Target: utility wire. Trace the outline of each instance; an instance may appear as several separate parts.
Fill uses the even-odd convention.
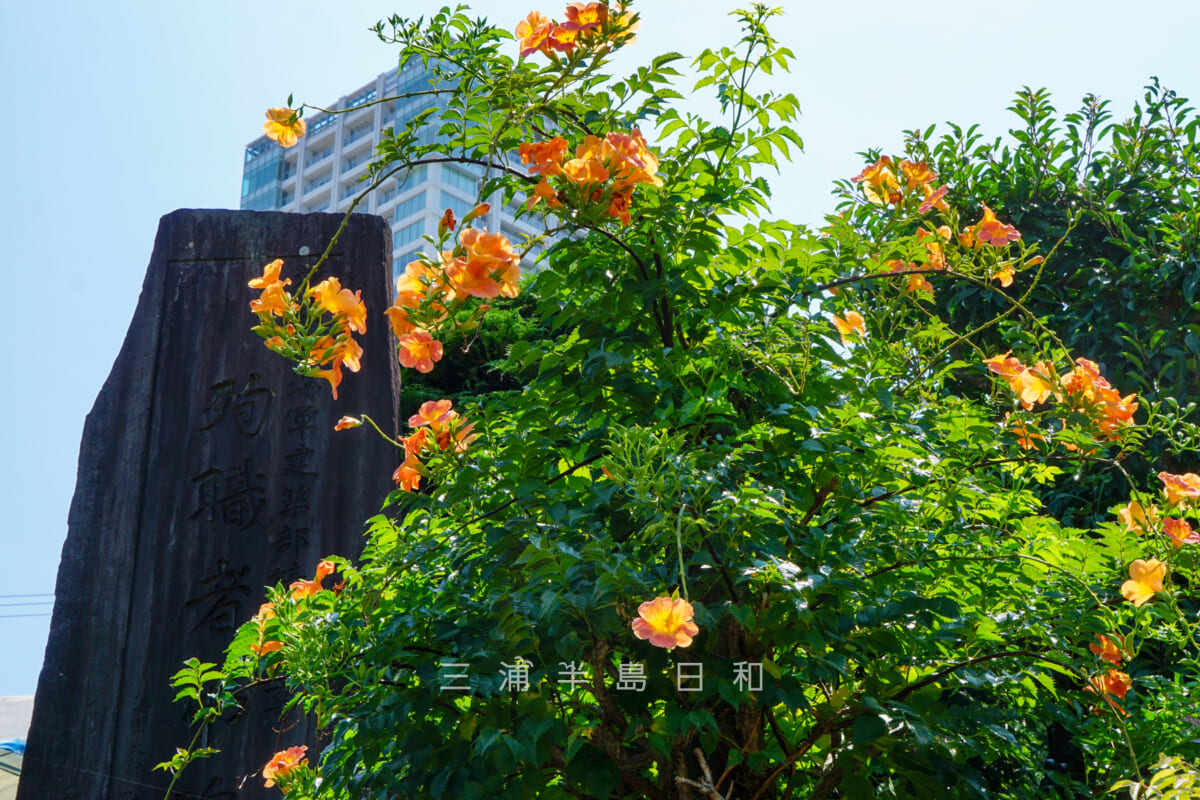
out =
[[[159,792],[165,791],[166,787],[159,785],[144,782],[121,777],[109,773],[94,771],[75,765],[59,764],[47,759],[35,758],[31,759],[27,754],[23,758],[23,762],[34,761],[46,764],[56,769],[73,769],[78,772],[115,781],[129,785],[153,789]],[[204,800],[208,795],[198,795],[181,791],[177,789],[172,791],[172,795],[183,798],[197,798],[197,800]]]

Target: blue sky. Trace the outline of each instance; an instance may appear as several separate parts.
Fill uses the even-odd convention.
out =
[[[116,355],[137,299],[159,217],[177,208],[237,208],[243,147],[260,133],[264,110],[294,93],[298,101],[328,104],[395,64],[397,53],[367,32],[370,24],[393,13],[428,14],[438,2],[207,0],[201,3],[68,0],[68,2],[0,4],[0,65],[8,118],[0,128],[0,161],[7,179],[0,197],[0,278],[9,289],[5,307],[12,344],[0,400],[0,498],[6,511],[0,533],[10,557],[0,592],[0,634],[7,646],[0,668],[0,696],[34,693],[49,624],[49,605],[15,605],[49,600],[64,538],[83,421]],[[1184,96],[1200,99],[1200,64],[1192,39],[1200,24],[1200,5],[1193,0],[1019,0],[989,4],[959,0],[789,2],[773,31],[798,57],[791,76],[776,76],[769,86],[797,94],[803,114],[797,125],[807,151],[779,175],[768,176],[776,192],[775,215],[813,225],[831,208],[831,182],[861,170],[858,150],[900,147],[902,130],[940,122],[979,123],[989,137],[1002,134],[1015,119],[1004,110],[1023,85],[1049,88],[1060,111],[1072,110],[1086,91],[1111,99],[1118,117],[1127,112],[1152,74]],[[623,70],[668,49],[692,55],[737,39],[727,13],[744,3],[723,1],[641,0],[642,33],[620,62]],[[561,17],[561,4],[484,0],[475,9],[509,29],[532,8]]]

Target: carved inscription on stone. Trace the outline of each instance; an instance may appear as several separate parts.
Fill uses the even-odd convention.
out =
[[[247,282],[276,256],[298,271],[315,262],[298,252],[321,252],[341,221],[337,216],[242,212],[184,211],[163,218],[138,307],[121,353],[85,425],[77,484],[59,576],[55,611],[18,796],[19,800],[158,800],[169,780],[151,768],[189,741],[188,710],[174,703],[170,677],[189,656],[220,663],[223,647],[265,599],[265,587],[310,576],[319,558],[335,553],[355,558],[362,547],[361,522],[377,511],[389,488],[390,447],[371,436],[334,436],[333,423],[344,413],[396,420],[397,384],[386,324],[372,325],[362,341],[368,361],[341,389],[341,401],[333,402],[326,384],[297,376],[252,333]],[[311,720],[294,715],[278,719],[288,697],[282,686],[268,685],[250,693],[237,723],[213,726],[206,743],[223,752],[188,769],[175,794],[219,800],[277,798],[257,774],[275,750],[298,744],[320,745]],[[390,303],[390,232],[384,219],[355,215],[319,276],[337,274],[347,286],[361,287],[368,308],[382,310]]]

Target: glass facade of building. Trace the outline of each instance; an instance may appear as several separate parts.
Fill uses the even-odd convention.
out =
[[[243,171],[242,200],[241,205],[242,209],[265,210],[277,208],[280,203],[280,185],[282,178],[282,149],[276,143],[268,141],[268,146],[248,147]]]

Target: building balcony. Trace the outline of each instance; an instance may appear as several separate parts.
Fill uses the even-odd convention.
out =
[[[304,190],[306,195],[307,194],[330,183],[332,179],[332,173],[328,173],[316,179],[309,180],[306,184]]]

